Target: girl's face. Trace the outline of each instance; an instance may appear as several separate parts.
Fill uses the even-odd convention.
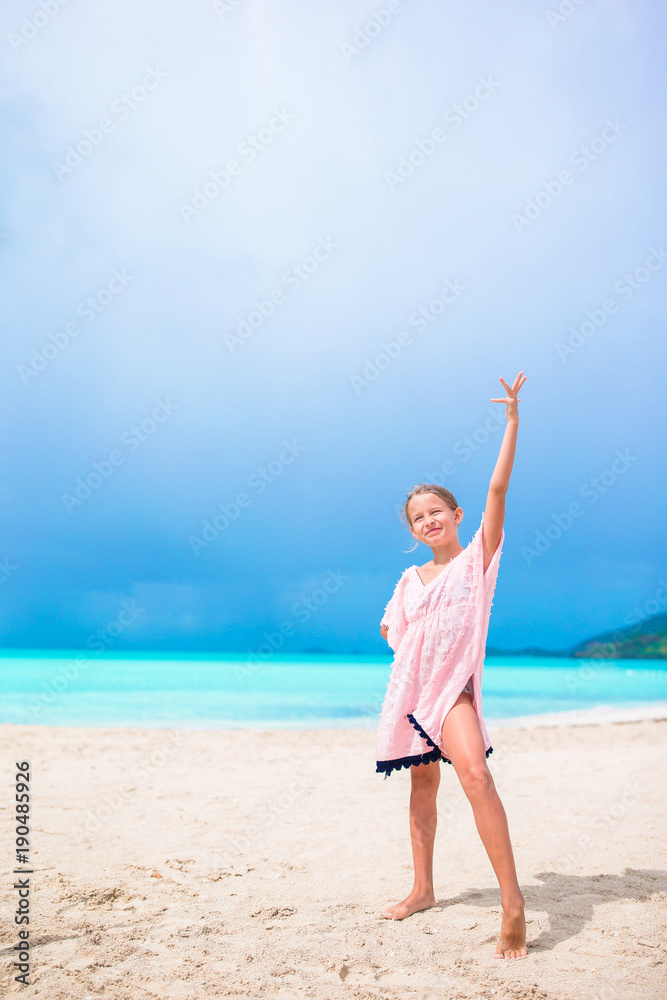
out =
[[[415,539],[431,546],[445,545],[457,539],[457,529],[463,515],[462,508],[458,507],[452,511],[436,493],[422,493],[412,498],[409,504],[408,511],[412,525],[412,534]]]

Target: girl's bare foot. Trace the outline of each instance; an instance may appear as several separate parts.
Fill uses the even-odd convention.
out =
[[[414,889],[404,900],[397,904],[387,907],[381,915],[387,919],[401,920],[416,912],[430,908],[436,905],[436,900],[433,891],[423,892],[416,892]]]
[[[503,906],[503,914],[499,939],[495,950],[494,957],[504,959],[520,958],[527,956],[526,941],[526,931],[524,901],[522,900],[513,905]]]

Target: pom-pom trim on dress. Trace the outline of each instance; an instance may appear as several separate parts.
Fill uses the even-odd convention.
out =
[[[442,760],[451,765],[452,761],[444,755],[440,749],[415,719],[413,715],[408,714],[407,719],[420,735],[433,749],[429,752],[416,756],[405,757],[389,761],[377,761],[376,773],[385,773],[385,779],[392,771]],[[486,751],[487,760],[493,751],[493,747],[489,747]]]

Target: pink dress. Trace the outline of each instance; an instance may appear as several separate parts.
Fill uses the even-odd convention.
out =
[[[482,715],[481,681],[488,624],[504,537],[504,530],[487,570],[483,571],[482,522],[469,544],[428,584],[424,585],[414,564],[403,571],[381,620],[388,628],[388,642],[395,654],[382,710],[376,745],[377,772],[384,772],[386,777],[394,770],[442,759],[451,764],[441,737],[442,726],[446,716],[471,678],[474,705],[488,756],[492,750]]]

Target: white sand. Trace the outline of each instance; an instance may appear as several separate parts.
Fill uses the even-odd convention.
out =
[[[404,897],[411,885],[407,770],[385,779],[374,772],[374,730],[187,731],[0,726],[2,751],[0,817],[3,850],[1,991],[32,1000],[179,998],[362,998],[594,1000],[663,1000],[667,995],[667,846],[667,721],[490,730],[496,751],[489,761],[506,807],[528,910],[529,955],[511,963],[492,959],[499,922],[499,897],[492,872],[452,768],[442,764],[436,856],[438,907],[395,923],[380,918],[381,908]],[[15,941],[12,811],[14,760],[30,758],[33,768],[34,863],[31,934],[34,949],[30,987],[14,984],[9,954]]]

